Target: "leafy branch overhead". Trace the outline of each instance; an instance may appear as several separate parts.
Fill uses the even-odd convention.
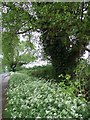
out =
[[[52,64],[55,69],[57,76],[61,73],[65,74],[68,73],[72,74],[73,69],[77,66],[78,61],[85,51],[86,50],[90,51],[86,47],[90,39],[90,34],[88,34],[90,30],[90,25],[89,27],[90,21],[90,16],[89,18],[90,10],[90,2],[86,3],[82,2],[84,3],[33,3],[34,8],[37,14],[38,21],[40,28],[39,28],[42,32],[42,42],[44,47],[45,53],[49,56],[50,56]]]
[[[2,24],[3,30],[3,32],[12,33],[12,34],[17,36],[25,34],[27,37],[29,32],[30,33],[36,31],[41,33],[41,41],[43,45],[45,55],[50,59],[53,66],[56,72],[57,76],[63,72],[63,75],[67,73],[72,74],[73,70],[77,65],[78,61],[85,51],[86,50],[90,51],[90,50],[85,47],[89,44],[90,36],[90,25],[89,27],[90,21],[90,2],[86,2],[78,3],[80,2],[70,3],[64,3],[50,2],[52,3],[47,2],[43,2],[39,3],[40,2],[34,2],[30,3],[30,2],[25,3],[21,2],[4,2],[2,3],[3,7],[2,16],[3,20]],[[12,41],[8,39],[7,41]]]
[[[31,55],[31,52],[34,48],[34,46],[30,40],[31,35],[29,34],[31,34],[31,30],[30,29],[32,28],[31,23],[31,18],[34,19],[34,17],[27,11],[28,9],[27,7],[27,10],[25,9],[24,5],[27,5],[23,3],[19,3],[15,2],[16,3],[10,2],[3,2],[2,5],[2,28],[3,32],[2,37],[2,43],[3,57],[4,55],[3,60],[3,66],[7,65],[9,70],[11,70],[14,63],[17,67],[18,63],[20,66],[21,62],[22,64],[27,63],[34,60],[35,58],[35,57]],[[20,36],[19,34],[23,35],[23,33],[25,37],[23,39],[25,38],[26,40],[26,42],[21,42],[20,40]],[[23,50],[20,49],[20,44],[24,44],[21,46],[23,46],[22,48]],[[24,52],[21,56],[20,53],[21,52],[23,52],[24,50]],[[26,50],[28,52],[25,52]]]

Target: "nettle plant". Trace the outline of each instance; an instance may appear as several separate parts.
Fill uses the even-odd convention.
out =
[[[65,82],[55,83],[50,82],[42,80],[41,80],[42,78],[27,77],[27,76],[20,74],[15,74],[11,76],[11,79],[9,84],[9,88],[7,93],[8,99],[7,107],[6,109],[5,116],[8,118],[33,118],[31,117],[38,118],[88,118],[89,115],[87,107],[87,103],[85,99],[82,96],[76,97],[74,93],[74,87],[73,85],[69,86],[67,86],[63,83]]]

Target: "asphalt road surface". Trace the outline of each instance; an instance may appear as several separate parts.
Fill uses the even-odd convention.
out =
[[[2,73],[4,74],[0,74],[0,120],[4,118],[3,113],[6,106],[7,101],[6,99],[7,95],[6,97],[6,92],[8,85],[8,81],[10,77],[10,74],[8,73]]]

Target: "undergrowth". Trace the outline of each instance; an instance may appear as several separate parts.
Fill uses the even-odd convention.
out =
[[[31,76],[31,77],[27,75],[20,73],[16,73],[11,76],[9,83],[9,88],[7,93],[8,99],[7,97],[8,101],[7,106],[5,110],[5,117],[8,118],[86,118],[90,118],[89,110],[89,106],[88,102],[84,99],[82,95],[78,95],[77,98],[75,94],[76,88],[73,83],[68,86],[65,85],[64,82],[57,83],[53,82],[53,83],[49,81],[49,82],[47,81],[43,78],[38,78]]]

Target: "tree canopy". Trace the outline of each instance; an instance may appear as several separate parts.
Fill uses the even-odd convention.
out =
[[[89,5],[90,3],[86,3],[82,2],[84,3],[36,3],[34,8],[35,8],[36,13],[38,20],[39,28],[42,32],[42,42],[44,46],[45,53],[49,56],[50,56],[52,64],[54,67],[57,75],[59,75],[60,73],[67,74],[65,73],[69,73],[71,74],[73,70],[76,66],[78,62],[78,61],[85,51],[86,49],[86,45],[87,45],[90,38],[89,31],[90,27],[88,26],[89,24],[89,17],[90,7]]]
[[[90,51],[86,47],[90,39],[90,33],[89,35],[90,29],[90,25],[89,27],[90,19],[90,2],[86,2],[78,3],[80,2],[74,3],[68,3],[50,2],[52,3],[47,2],[43,2],[39,3],[40,2],[32,3],[34,2],[30,3],[29,2],[25,3],[18,2],[14,2],[8,3],[4,2],[2,3],[3,7],[2,15],[3,23],[3,27],[2,25],[3,30],[3,34],[7,34],[2,36],[4,36],[2,40],[6,39],[7,41],[6,43],[2,43],[3,45],[5,44],[9,45],[10,48],[12,52],[12,56],[10,58],[12,62],[13,60],[13,53],[15,45],[17,46],[18,36],[20,34],[26,34],[28,37],[28,32],[37,31],[41,33],[41,40],[44,47],[45,54],[46,54],[51,61],[52,64],[55,70],[56,76],[67,73],[72,74],[74,69],[77,65],[78,61],[85,51],[86,50]],[[7,50],[5,50],[5,45],[3,48],[3,53],[7,52]],[[10,52],[6,55],[9,56]],[[10,47],[11,42],[12,44]],[[5,11],[6,8],[6,13]]]
[[[20,3],[8,2],[9,3],[3,2],[2,5],[2,33],[3,31],[2,38],[2,43],[3,59],[3,63],[4,67],[5,65],[7,66],[9,70],[11,70],[13,65],[21,65],[25,63],[27,63],[35,59],[34,58],[32,55],[30,55],[32,49],[34,49],[34,46],[30,40],[31,34],[29,30],[31,26],[31,21],[30,23],[31,18],[34,18],[30,16],[33,16],[29,14],[28,7],[26,9],[24,6],[25,4],[24,3]],[[27,40],[25,42],[21,42],[20,39],[20,34],[26,36],[27,36]],[[23,54],[21,55],[18,54],[21,52],[23,52]],[[24,31],[26,32],[23,32]]]

